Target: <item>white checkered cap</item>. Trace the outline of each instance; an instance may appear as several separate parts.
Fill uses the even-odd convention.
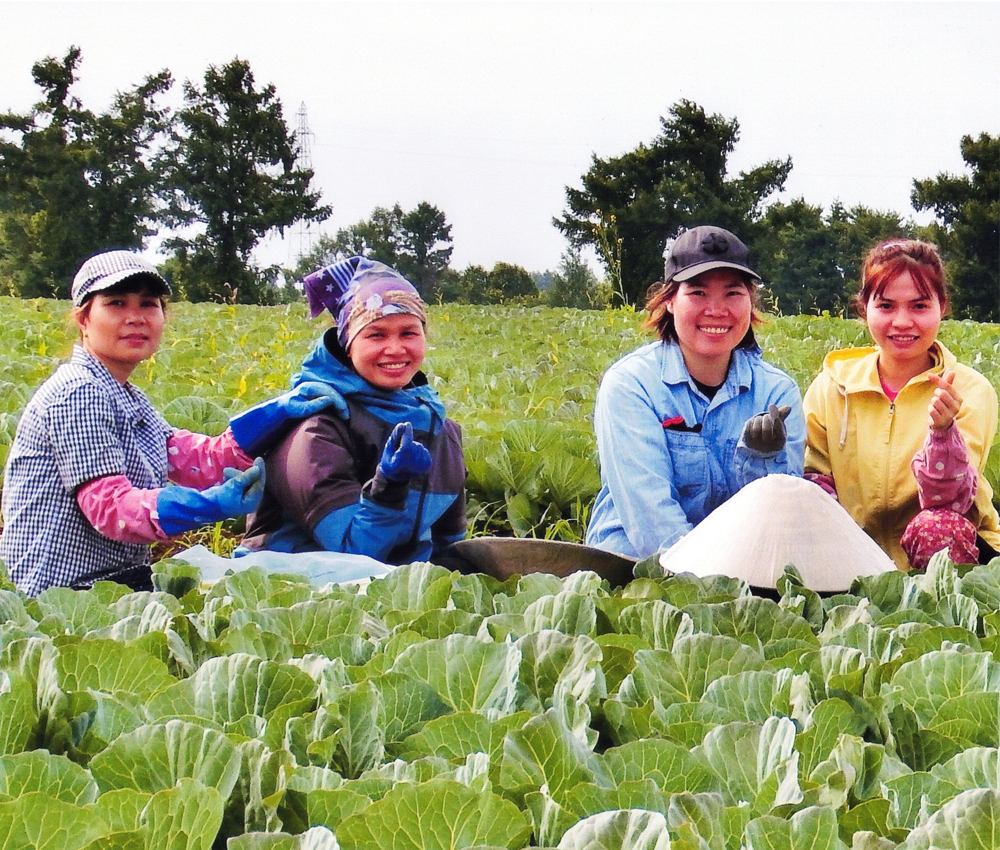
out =
[[[167,296],[171,294],[170,286],[153,265],[138,254],[125,250],[113,250],[96,254],[85,261],[74,278],[72,286],[72,298],[74,306],[79,307],[89,295],[109,288],[133,276],[141,275],[150,279],[150,283],[159,288],[162,295]]]

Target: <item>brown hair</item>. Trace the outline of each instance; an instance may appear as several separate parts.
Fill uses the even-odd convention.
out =
[[[858,317],[865,319],[867,305],[872,297],[880,297],[888,285],[901,274],[909,272],[922,298],[936,298],[945,313],[949,305],[946,276],[937,245],[910,238],[900,238],[881,242],[869,250],[862,263],[860,289],[852,300],[852,309]]]
[[[663,342],[678,341],[673,315],[668,309],[668,304],[677,293],[682,282],[672,279],[667,282],[659,281],[651,285],[647,291],[645,307],[648,315],[643,324],[643,328],[653,332]],[[735,272],[742,280],[750,295],[751,301],[751,319],[750,326],[741,341],[737,344],[736,348],[755,349],[759,347],[753,331],[754,326],[761,324],[763,320],[759,312],[759,299],[756,279],[750,275]],[[700,274],[684,282],[691,284],[698,280]]]

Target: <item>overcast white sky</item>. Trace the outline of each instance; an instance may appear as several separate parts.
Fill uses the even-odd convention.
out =
[[[566,185],[577,186],[593,155],[618,156],[655,137],[669,108],[683,98],[740,123],[742,138],[729,162],[732,173],[790,155],[794,166],[781,199],[800,197],[827,208],[835,200],[914,216],[909,199],[913,179],[964,171],[958,143],[964,134],[1000,133],[1000,3],[502,2],[268,2],[0,2],[0,110],[26,111],[40,95],[29,74],[32,63],[80,45],[83,58],[76,92],[86,108],[103,112],[115,90],[129,89],[165,67],[179,81],[202,82],[205,68],[239,58],[248,60],[259,86],[274,84],[292,130],[301,104],[307,108],[315,183],[334,212],[322,229],[329,234],[368,217],[376,206],[435,204],[452,224],[453,268],[506,261],[537,271],[556,267],[567,243],[550,222],[564,210]],[[267,262],[293,262],[298,239],[265,249]]]

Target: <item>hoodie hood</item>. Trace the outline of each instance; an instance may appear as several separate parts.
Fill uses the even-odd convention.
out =
[[[303,383],[317,381],[328,384],[339,392],[349,404],[364,408],[377,417],[394,425],[408,420],[416,430],[437,434],[446,418],[444,406],[435,390],[430,387],[423,372],[418,372],[410,386],[399,390],[380,390],[357,374],[337,340],[337,329],[331,328],[319,339],[310,353],[304,360],[301,369],[292,376],[291,384],[293,388]]]
[[[832,351],[824,357],[822,369],[843,391],[865,391],[882,392],[877,366],[877,348],[869,346]]]

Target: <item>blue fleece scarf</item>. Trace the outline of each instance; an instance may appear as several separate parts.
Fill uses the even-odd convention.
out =
[[[435,434],[440,430],[446,415],[443,403],[434,389],[429,386],[423,373],[418,371],[411,386],[400,390],[380,390],[363,378],[353,369],[336,340],[336,329],[330,329],[317,342],[313,349],[303,362],[301,370],[293,375],[291,382],[293,388],[304,382],[319,381],[332,386],[350,403],[363,407],[380,419],[394,425],[408,420],[416,430]]]

